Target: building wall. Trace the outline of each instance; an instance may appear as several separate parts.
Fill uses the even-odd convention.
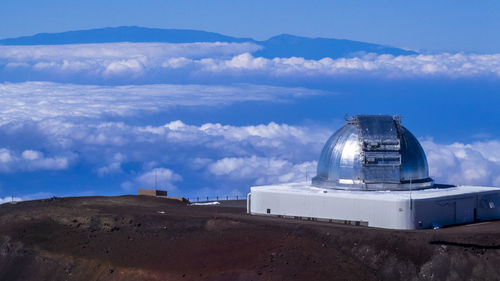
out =
[[[468,194],[416,200],[414,202],[415,207],[414,214],[415,228],[429,228],[468,223],[491,220],[500,218],[500,191],[492,191],[488,192],[480,192],[473,194]]]
[[[327,194],[289,191],[284,188],[281,192],[275,189],[253,188],[248,198],[247,206],[248,212],[252,214],[282,216],[306,219],[318,219],[338,222],[347,221],[345,223],[365,225],[376,227],[394,229],[414,229],[431,228],[496,219],[500,219],[500,190],[450,195],[436,195],[430,198],[390,198],[367,193],[360,197],[344,196],[334,193]]]
[[[414,203],[414,216],[415,228],[433,228],[457,224],[468,223],[474,222],[474,210],[476,207],[476,201],[477,195],[460,196],[452,196],[440,198],[435,198],[415,200]]]
[[[477,220],[482,221],[496,219],[500,219],[500,192],[485,192],[478,195],[477,200]]]
[[[359,222],[363,225],[367,223],[370,226],[385,228],[402,229],[409,229],[413,228],[412,215],[410,208],[409,200],[393,200],[387,201],[375,200],[367,198],[344,198],[309,194],[268,192],[260,190],[251,192],[249,204],[251,214],[274,215],[288,216],[302,218],[324,219],[329,220]]]

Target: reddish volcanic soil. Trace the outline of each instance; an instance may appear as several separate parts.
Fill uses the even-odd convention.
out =
[[[122,196],[118,197],[96,197],[60,198],[0,205],[0,280],[496,280],[500,279],[500,221],[473,225],[466,225],[435,230],[399,231],[247,215],[244,209],[238,208],[206,206],[190,206],[174,200],[140,196]]]

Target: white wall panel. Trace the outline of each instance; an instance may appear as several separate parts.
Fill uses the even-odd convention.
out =
[[[322,219],[340,221],[367,222],[368,226],[395,229],[429,228],[460,223],[467,223],[477,220],[500,219],[500,189],[483,187],[458,187],[446,190],[424,190],[409,192],[373,192],[326,190],[316,188],[305,184],[288,184],[268,186],[252,187],[248,206],[250,214],[298,217],[305,219]],[[484,207],[479,206],[481,199]]]

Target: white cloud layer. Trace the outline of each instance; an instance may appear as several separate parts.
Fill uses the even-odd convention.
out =
[[[63,170],[68,169],[71,160],[76,157],[70,152],[65,152],[65,156],[60,155],[51,157],[46,157],[42,152],[33,150],[25,150],[20,153],[17,153],[6,148],[0,148],[0,173],[6,173],[24,171],[53,170]]]
[[[160,189],[164,189],[172,191],[178,189],[173,183],[182,181],[182,177],[178,174],[169,169],[165,168],[156,168],[149,171],[143,173],[134,178],[133,181],[128,181],[124,182],[121,186],[124,190],[129,191],[135,190],[138,188],[154,189],[155,188]]]
[[[455,143],[447,145],[441,145],[427,139],[421,143],[426,152],[431,176],[439,183],[443,183],[461,185],[473,185],[500,186],[500,141],[477,142],[470,144]]]
[[[166,84],[144,85],[114,86],[99,86],[63,84],[48,82],[27,82],[23,83],[6,83],[0,84],[0,124],[18,120],[40,120],[48,118],[62,117],[66,118],[77,117],[90,117],[95,118],[103,115],[120,116],[129,116],[146,111],[153,112],[164,111],[174,106],[212,106],[247,101],[275,101],[286,100],[301,96],[308,96],[321,94],[323,92],[301,88],[291,88],[261,85],[243,84],[226,86],[208,85],[180,85]]]
[[[260,57],[254,57],[250,54],[261,47],[251,43],[201,43],[179,44],[157,43],[110,43],[104,44],[62,45],[46,46],[0,46],[0,73],[5,81],[13,81],[19,79],[92,83],[113,81],[119,83],[154,83],[197,81],[196,83],[211,81],[215,74],[218,78],[235,79],[239,81],[252,81],[255,77],[276,79],[290,81],[329,77],[340,77],[356,75],[396,78],[431,77],[474,77],[479,76],[500,77],[500,54],[489,54],[485,55],[460,53],[452,54],[448,53],[421,55],[399,56],[370,54],[359,57],[347,58],[312,60],[297,57],[268,59]]]
[[[332,133],[331,128],[299,126],[272,123],[249,126],[234,126],[208,123],[197,126],[185,124],[181,121],[173,121],[161,126],[138,126],[117,122],[73,122],[50,119],[39,121],[0,125],[0,131],[5,147],[0,149],[0,174],[46,170],[65,171],[73,166],[89,167],[89,176],[104,178],[117,176],[123,179],[121,187],[127,191],[139,186],[154,187],[154,172],[156,168],[158,185],[182,193],[187,178],[188,186],[194,180],[201,190],[209,184],[218,186],[224,184],[234,192],[235,187],[244,195],[250,185],[295,181],[302,181],[315,175],[316,160],[324,143]],[[423,140],[422,144],[427,154],[431,175],[437,183],[500,186],[500,140],[469,143],[440,144],[430,140]],[[19,143],[19,138],[31,141]]]
[[[122,190],[130,192],[139,187],[154,187],[155,168],[159,185],[184,196],[187,188],[190,194],[200,194],[192,189],[203,190],[207,194],[214,194],[207,190],[216,188],[220,194],[245,194],[250,184],[259,184],[300,180],[304,180],[307,173],[312,176],[318,151],[330,133],[312,128],[273,123],[250,126],[233,126],[209,123],[198,126],[189,125],[179,121],[173,121],[161,126],[133,126],[118,122],[93,123],[88,121],[84,123],[51,119],[39,121],[33,121],[0,125],[0,132],[6,145],[12,149],[0,152],[0,174],[4,174],[49,169],[48,165],[34,165],[33,161],[61,160],[60,155],[69,155],[66,166],[55,166],[51,169],[58,169],[76,167],[88,167],[88,178],[97,177],[99,182],[112,178],[119,178]],[[224,172],[224,165],[234,168]],[[27,142],[19,143],[18,139],[26,139]]]
[[[148,59],[146,58],[158,59],[176,57],[194,58],[199,57],[229,57],[243,53],[256,51],[262,48],[260,46],[249,42],[239,43],[213,42],[215,43],[203,42],[197,43],[112,43],[90,44],[48,45],[24,46],[4,46],[0,45],[0,59],[5,61],[14,60],[29,62],[46,61],[58,61],[65,58],[72,60],[84,60],[89,59],[97,61],[104,61],[108,62],[115,59],[121,60],[136,59]]]
[[[18,197],[7,197],[1,198],[0,196],[0,204],[15,202],[23,201],[22,200],[22,199]]]
[[[308,159],[308,152],[321,149],[322,143],[329,136],[329,132],[307,127],[294,126],[273,123],[250,126],[233,126],[210,123],[199,126],[187,125],[180,121],[173,121],[161,126],[132,126],[120,122],[92,123],[83,124],[51,119],[38,122],[28,122],[22,126],[18,124],[7,124],[0,127],[0,132],[5,132],[8,137],[4,137],[4,143],[19,150],[25,150],[23,154],[26,159],[38,157],[38,152],[32,152],[34,146],[41,146],[46,151],[53,153],[64,151],[73,151],[88,161],[94,158],[99,167],[96,171],[103,175],[114,171],[118,172],[121,163],[129,161],[150,162],[165,159],[170,160],[181,154],[181,160],[193,160],[193,166],[206,164],[211,161],[202,159],[212,159],[220,157],[248,157],[256,154],[283,159],[288,159],[294,162],[304,159]],[[0,161],[11,162],[13,153],[9,150],[5,150],[5,154],[0,154]],[[18,137],[34,140],[30,143],[18,144]],[[31,150],[26,150],[25,145],[29,145]],[[317,158],[314,154],[311,159]],[[158,150],[163,153],[158,155]]]
[[[456,54],[415,55],[405,56],[381,55],[369,54],[361,57],[333,59],[329,58],[318,60],[308,60],[296,57],[267,59],[253,56],[247,53],[233,57],[231,60],[204,60],[201,67],[206,71],[222,72],[226,71],[233,72],[238,70],[255,71],[262,71],[275,76],[300,75],[313,76],[330,76],[360,74],[390,77],[408,77],[419,76],[430,77],[435,76],[466,77],[482,75],[500,77],[500,54],[485,55],[467,54],[460,53]]]
[[[332,132],[330,128],[270,123],[247,126],[236,126],[208,123],[197,126],[174,121],[159,126],[143,121],[135,123],[127,121],[151,113],[163,113],[177,106],[220,106],[238,102],[259,101],[288,101],[298,97],[326,94],[321,91],[293,87],[261,85],[266,81],[274,85],[307,85],[339,78],[373,77],[391,79],[420,77],[429,78],[500,77],[500,55],[446,54],[400,56],[367,54],[361,57],[313,60],[294,57],[267,59],[250,55],[260,46],[249,43],[204,43],[182,44],[147,43],[99,44],[44,46],[0,46],[0,106],[0,174],[29,173],[36,171],[72,172],[74,166],[87,176],[99,178],[96,182],[111,179],[127,191],[140,186],[153,187],[156,172],[158,185],[182,193],[187,186],[207,191],[212,188],[233,194],[244,194],[250,185],[304,180],[315,175],[316,160],[324,143]],[[469,143],[441,144],[425,139],[422,144],[427,153],[431,176],[439,183],[500,186],[500,140]],[[0,203],[5,202],[7,194],[2,189]],[[10,187],[0,178],[3,189]],[[56,82],[15,82],[34,80]],[[213,85],[214,80],[224,85]]]
[[[226,177],[237,180],[245,179],[246,180],[252,180],[254,185],[260,185],[276,183],[297,182],[304,182],[311,179],[311,175],[315,175],[317,163],[316,161],[311,161],[295,164],[289,161],[280,159],[253,156],[249,157],[230,157],[221,159],[209,165],[208,170],[213,174],[217,176]]]
[[[0,196],[0,204],[9,203],[13,203],[23,201],[35,200],[49,198],[54,196],[53,193],[47,192],[35,192],[37,193],[27,194],[20,197],[12,196],[6,196],[2,198]],[[67,196],[71,196],[71,193],[70,195]]]

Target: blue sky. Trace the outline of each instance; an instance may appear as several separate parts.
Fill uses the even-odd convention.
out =
[[[141,1],[124,0],[100,1],[95,0],[81,1],[69,1],[57,0],[45,1],[23,0],[5,0],[0,2],[0,38],[4,38],[46,32],[58,32],[70,30],[95,28],[109,26],[135,25],[148,27],[197,29],[223,33],[229,35],[264,39],[282,33],[287,33],[305,36],[341,38],[379,43],[414,49],[433,51],[499,52],[500,38],[497,34],[500,29],[500,2],[491,0],[474,2],[458,0],[432,1],[345,1],[233,1],[229,0],[201,1],[188,0],[184,1],[147,0]]]
[[[254,52],[263,47],[253,43],[201,42],[185,44],[157,43],[109,43],[32,46],[0,46],[0,202],[11,196],[23,200],[54,196],[107,195],[132,194],[139,187],[153,187],[156,173],[159,186],[168,189],[172,195],[188,196],[245,195],[251,185],[307,180],[315,174],[317,157],[326,139],[343,124],[344,114],[401,114],[405,125],[419,138],[427,154],[431,176],[440,183],[500,186],[500,138],[498,106],[500,102],[500,39],[492,33],[498,26],[498,5],[485,0],[471,8],[459,1],[434,3],[366,2],[359,1],[355,4],[322,2],[305,4],[280,1],[265,2],[213,1],[144,1],[140,4],[124,1],[86,2],[54,1],[2,1],[0,9],[0,38],[38,33],[126,25],[154,27],[200,29],[230,35],[263,39],[280,33],[343,38],[428,50],[421,54],[401,55],[360,53],[344,58],[305,59],[300,57],[258,57]]]

